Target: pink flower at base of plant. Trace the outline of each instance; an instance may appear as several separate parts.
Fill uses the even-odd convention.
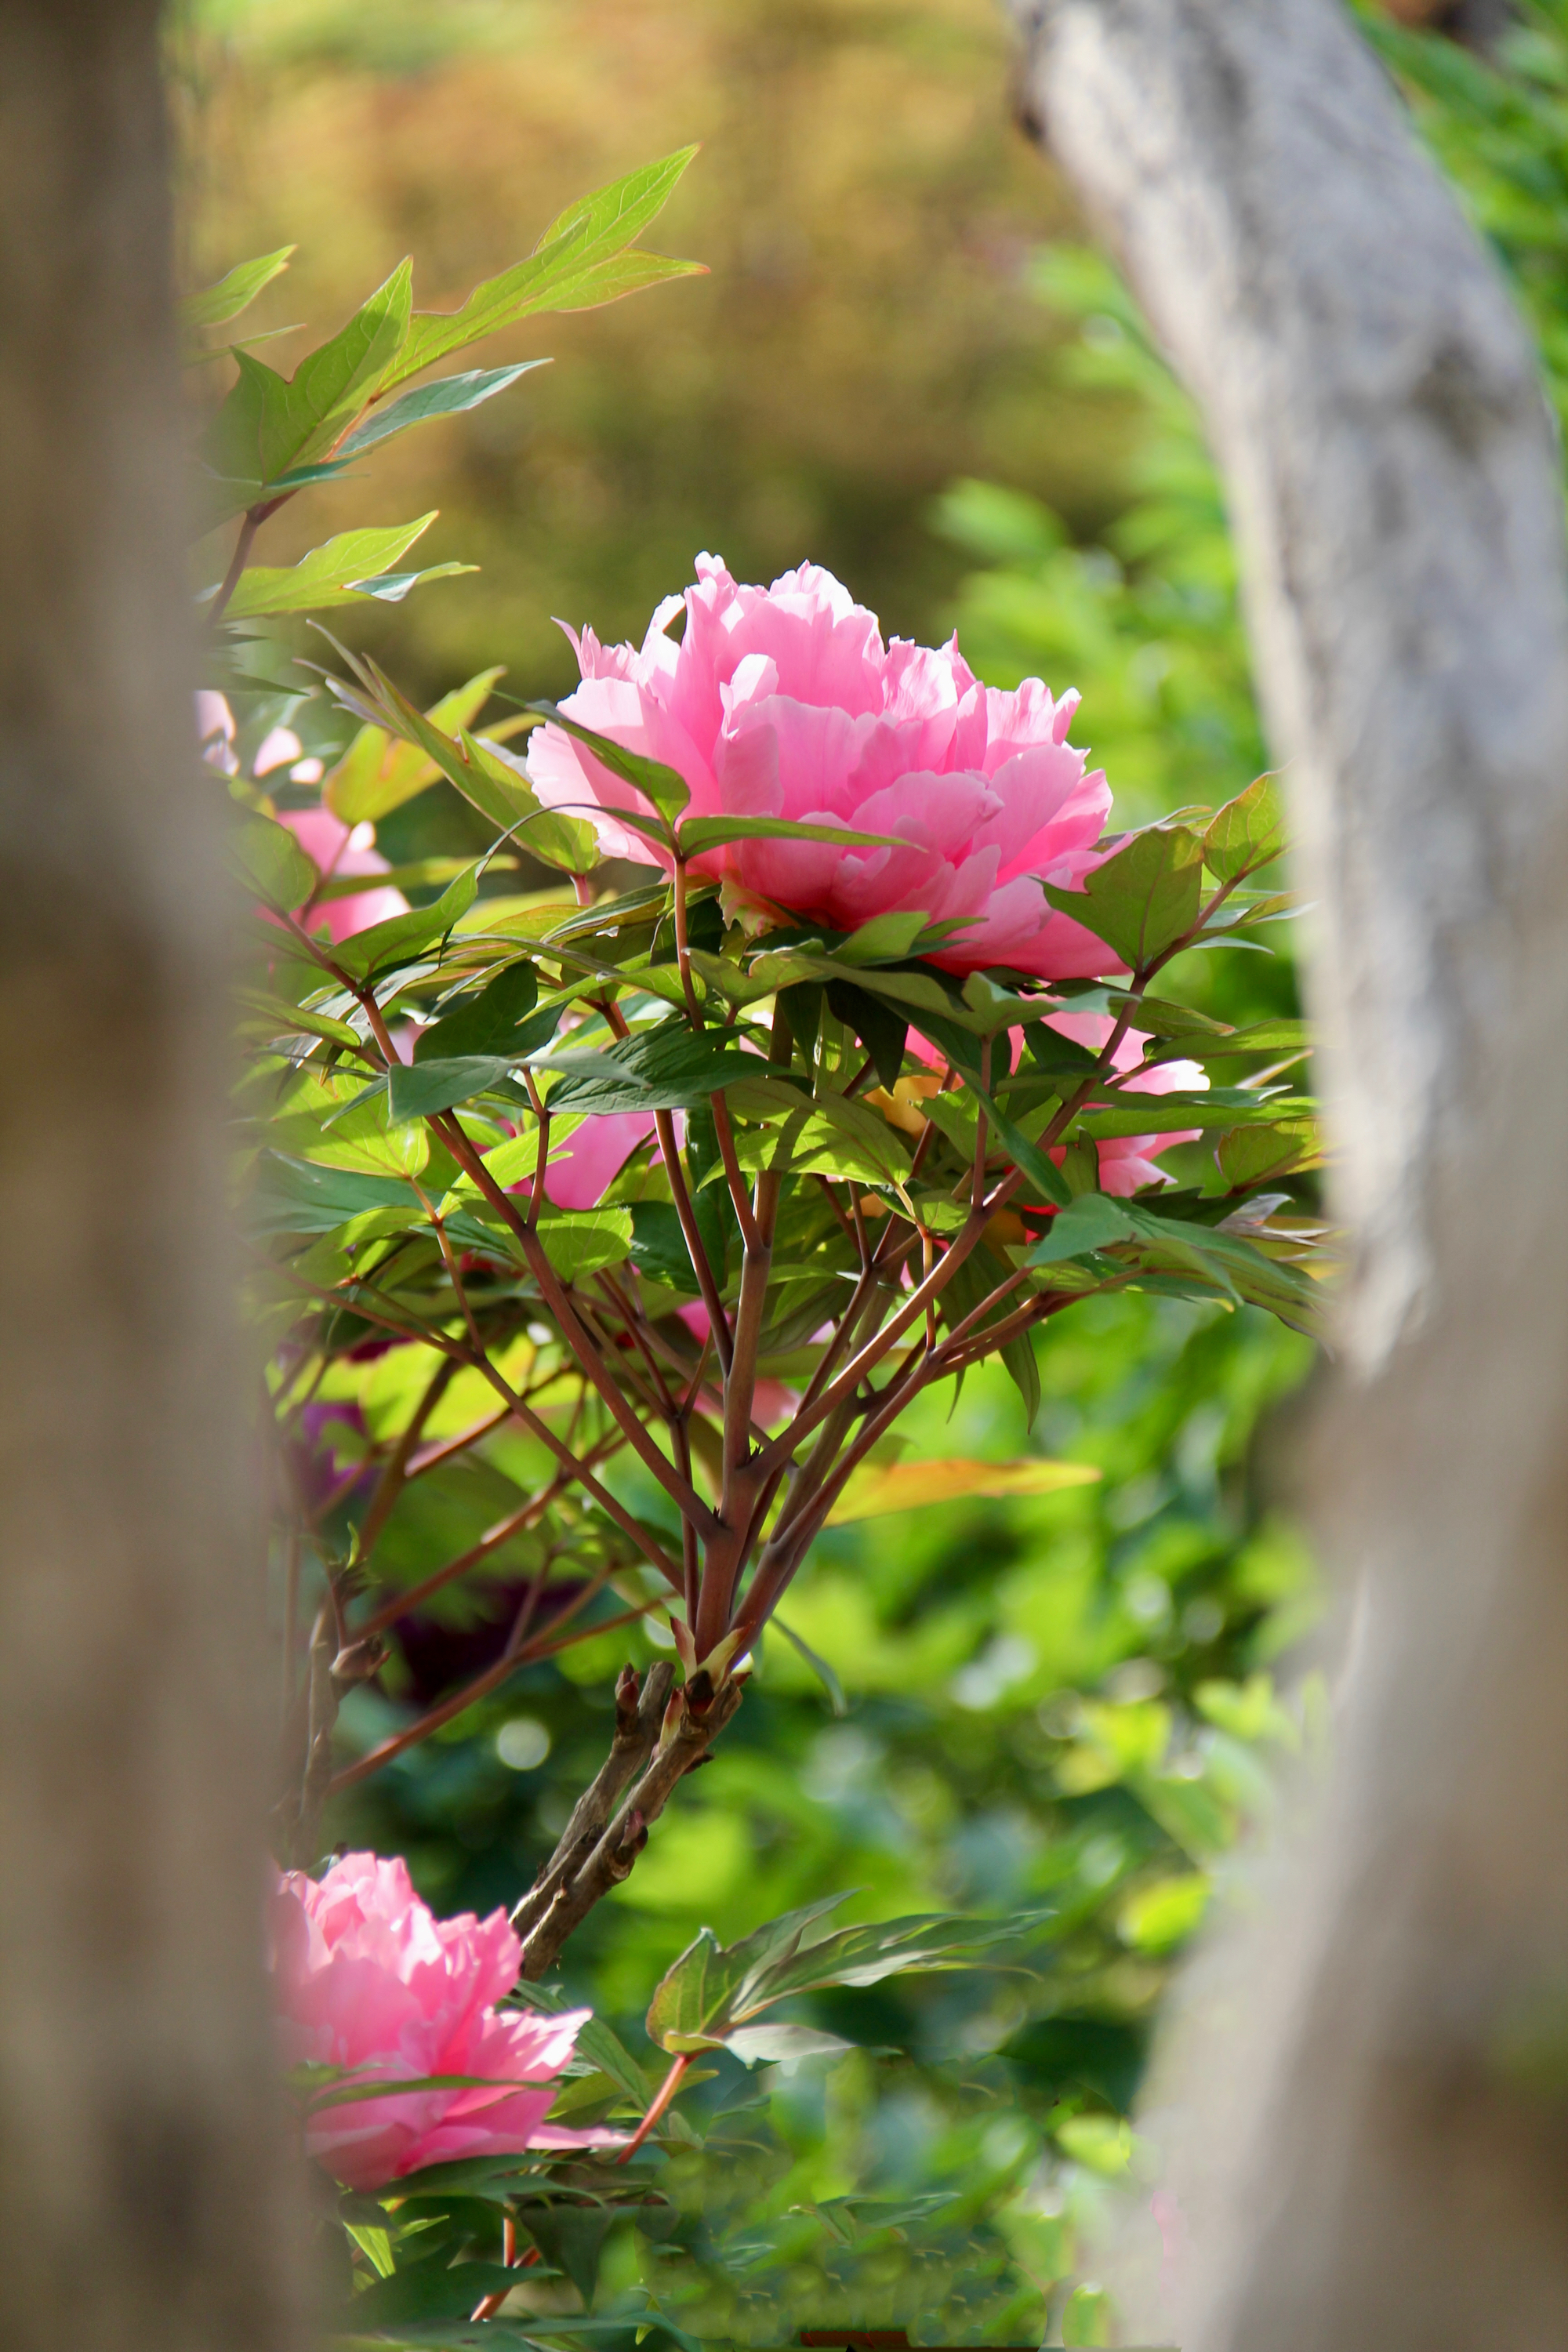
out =
[[[496,2007],[518,1981],[521,1948],[503,1912],[438,1920],[414,1892],[404,1861],[353,1853],[335,1863],[319,1882],[297,1872],[280,1876],[270,1905],[275,1990],[285,2063],[344,2067],[358,2083],[457,2074],[487,2078],[486,2086],[393,2095],[313,2107],[305,2126],[306,2151],[341,2183],[368,2192],[432,2164],[467,2158],[619,2144],[619,2134],[570,2130],[543,2122],[588,2010],[549,2015],[525,2008],[500,2014]]]
[[[738,585],[717,558],[700,555],[695,586],[658,606],[642,646],[602,646],[591,629],[571,633],[584,681],[561,708],[595,731],[676,769],[689,787],[689,816],[770,816],[892,836],[896,847],[755,839],[726,845],[692,859],[692,870],[723,880],[750,901],[847,931],[885,912],[921,910],[929,920],[963,924],[931,960],[958,973],[994,965],[1051,978],[1098,976],[1119,967],[1105,945],[1044,899],[1041,879],[1073,888],[1093,866],[1110,797],[1105,780],[1067,740],[1079,697],[1054,698],[1037,678],[1008,693],[982,687],[957,649],[882,641],[876,619],[826,571],[805,564],[765,588]],[[613,813],[648,804],[562,729],[545,726],[531,739],[527,772],[543,803],[589,811],[608,853],[654,864],[668,858]],[[666,632],[683,606],[687,622],[679,646]]]
[[[327,881],[348,877],[382,875],[389,870],[387,860],[373,848],[374,829],[369,826],[349,828],[325,806],[281,813],[279,821],[291,832]],[[408,900],[394,887],[380,887],[327,900],[313,900],[299,916],[307,929],[314,931],[325,925],[333,944],[384,920],[409,911]]]

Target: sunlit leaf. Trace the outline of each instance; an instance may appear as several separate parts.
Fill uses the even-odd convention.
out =
[[[828,1516],[828,1524],[838,1524],[945,1503],[964,1496],[994,1497],[1049,1493],[1098,1481],[1103,1474],[1089,1465],[1031,1458],[1010,1463],[989,1463],[960,1459],[905,1462],[885,1468],[867,1467],[853,1475]]]

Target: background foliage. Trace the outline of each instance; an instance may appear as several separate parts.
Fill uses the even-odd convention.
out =
[[[1234,793],[1262,764],[1221,499],[1190,412],[1105,265],[1079,247],[1048,175],[1001,127],[1001,39],[984,5],[646,8],[495,5],[344,6],[238,0],[194,11],[176,47],[186,112],[193,283],[309,227],[264,324],[332,318],[407,247],[441,287],[464,287],[574,190],[691,135],[710,142],[658,241],[708,260],[713,276],[614,311],[549,324],[557,364],[465,421],[409,437],[396,484],[483,572],[360,627],[406,682],[435,693],[501,657],[520,695],[560,690],[571,671],[543,618],[552,609],[623,635],[708,543],[750,577],[814,555],[910,635],[951,613],[973,664],[999,685],[1034,671],[1084,690],[1086,731],[1130,821]],[[1130,1297],[1100,1303],[1041,1339],[1040,1451],[1095,1464],[1100,1483],[1047,1497],[963,1505],[829,1531],[784,1615],[837,1682],[835,1698],[796,1649],[771,1634],[745,1710],[638,1870],[569,1948],[566,1979],[644,2051],[638,2021],[656,1973],[705,1921],[727,1939],[826,1890],[861,1887],[847,1916],[1049,1906],[1057,1916],[1038,1979],[974,1972],[815,1999],[795,2013],[900,2056],[717,2074],[685,2104],[700,2144],[669,2170],[684,2226],[661,2248],[628,2230],[605,2251],[599,2307],[651,2276],[699,2337],[782,2343],[802,2324],[903,2325],[930,2340],[1108,2341],[1113,2320],[1078,2250],[1108,2186],[1154,2166],[1124,2123],[1170,1961],[1201,1917],[1242,1828],[1268,1811],[1271,1759],[1315,1738],[1311,1684],[1282,1701],[1270,1679],[1311,1616],[1310,1577],[1270,1475],[1280,1405],[1309,1370],[1307,1344],[1255,1316]],[[408,1856],[422,1891],[443,1910],[510,1902],[545,1853],[601,1751],[619,1635],[527,1673],[353,1798],[335,1832]],[[1489,65],[1436,37],[1371,23],[1428,137],[1521,289],[1562,409],[1568,375],[1563,170],[1568,6],[1548,0]],[[1017,1396],[995,1369],[968,1382],[939,1450],[1008,1457],[1021,1450]],[[1289,963],[1242,955],[1204,964],[1205,1008],[1235,1020],[1289,1007]],[[394,859],[437,847],[419,803],[382,829]],[[330,488],[301,501],[300,548],[349,518]],[[369,1745],[395,1705],[364,1691],[344,1720]]]

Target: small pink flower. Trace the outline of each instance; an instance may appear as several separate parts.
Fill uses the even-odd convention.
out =
[[[847,931],[881,912],[921,909],[930,920],[960,919],[963,925],[932,960],[957,972],[994,964],[1054,978],[1098,975],[1115,965],[1103,943],[1046,902],[1041,879],[1074,887],[1091,866],[1110,797],[1104,779],[1067,740],[1078,695],[1055,699],[1037,678],[1009,693],[983,688],[957,650],[882,641],[876,620],[828,572],[807,564],[764,588],[737,585],[718,558],[701,555],[695,586],[658,606],[642,647],[602,647],[591,629],[572,635],[584,682],[562,708],[590,729],[678,770],[690,789],[689,815],[765,815],[892,836],[908,846],[869,847],[762,839],[725,846],[691,861],[753,901]],[[609,853],[656,863],[661,853],[613,812],[647,804],[574,739],[549,726],[533,736],[526,764],[538,795],[551,806],[589,807]],[[684,605],[686,628],[679,646],[665,631]]]
[[[1154,1163],[1160,1155],[1178,1145],[1197,1139],[1201,1129],[1100,1139],[1097,1145],[1100,1190],[1110,1196],[1129,1197],[1151,1185],[1164,1185],[1169,1180]],[[1209,1082],[1205,1072],[1194,1062],[1182,1060],[1164,1063],[1127,1080],[1118,1094],[1162,1095],[1175,1091],[1206,1091]],[[1051,1016],[1046,1024],[1094,1053],[1102,1050],[1114,1024],[1109,1014],[1066,1013]],[[1116,1050],[1112,1064],[1119,1073],[1135,1069],[1150,1039],[1146,1034],[1129,1029]],[[1058,1161],[1065,1155],[1054,1152],[1050,1156]]]
[[[635,1149],[655,1129],[653,1113],[626,1112],[591,1115],[569,1136],[558,1158],[553,1158],[547,1166],[544,1181],[546,1197],[557,1207],[574,1211],[595,1207]]]
[[[323,880],[384,874],[389,870],[386,859],[373,848],[374,828],[367,824],[351,829],[324,806],[280,813],[279,820],[293,835],[321,871]],[[381,887],[322,901],[313,901],[299,917],[308,930],[319,930],[324,924],[333,943],[410,909],[406,898],[395,887]]]
[[[473,2157],[614,2144],[617,2136],[602,2131],[573,2132],[543,2122],[588,2010],[549,2015],[527,2009],[499,2012],[496,2006],[518,1981],[521,1948],[502,1911],[438,1920],[415,1894],[404,1861],[353,1853],[334,1864],[319,1883],[298,1872],[281,1876],[272,1901],[273,1966],[285,2063],[348,2068],[356,2082],[398,2081],[454,2074],[485,2078],[485,2087],[415,2092],[312,2107],[306,2126],[306,2148],[338,2181],[369,2191],[430,2164]]]

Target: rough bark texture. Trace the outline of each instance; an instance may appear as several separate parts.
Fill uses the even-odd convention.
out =
[[[211,793],[196,779],[184,635],[164,151],[153,0],[9,0],[0,14],[0,572],[7,590],[0,662],[0,2334],[10,2352],[270,2352],[292,2339],[294,2261],[259,1957],[262,1871],[257,1514],[249,1505],[221,1181],[226,906]]]
[[[1568,623],[1559,461],[1523,330],[1488,260],[1412,138],[1395,94],[1331,0],[1019,0],[1027,107],[1117,253],[1205,415],[1234,505],[1260,687],[1278,753],[1289,761],[1303,882],[1321,908],[1309,961],[1312,1008],[1324,1024],[1336,1205],[1359,1244],[1338,1389],[1313,1459],[1327,1546],[1359,1589],[1336,1774],[1321,1827],[1214,2044],[1184,2166],[1196,2199],[1197,2262],[1182,2337],[1189,2352],[1492,2352],[1568,2344],[1568,1225],[1560,1201],[1568,1131]]]

